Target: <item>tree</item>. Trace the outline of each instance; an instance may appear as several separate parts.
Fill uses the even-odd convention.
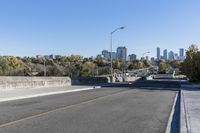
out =
[[[191,77],[191,81],[197,82],[200,81],[200,52],[198,52],[194,54],[192,58],[192,70]]]
[[[121,65],[119,61],[120,60],[115,60],[114,65],[114,69],[120,70],[121,69]]]
[[[161,61],[160,60],[158,73],[164,74],[165,72],[166,74],[167,64],[165,62]]]
[[[16,57],[10,56],[8,57],[6,57],[9,63],[9,66],[15,69],[21,68],[20,67],[20,62]]]
[[[79,55],[72,55],[68,57],[67,56],[68,61],[73,62],[81,62],[83,59],[83,57]]]
[[[143,63],[146,68],[151,67],[151,62],[147,60],[144,60]]]
[[[81,76],[91,76],[95,74],[95,69],[96,71],[95,67],[96,69],[96,64],[95,64],[92,62],[88,61],[84,63],[82,67],[81,74]]]
[[[194,65],[195,63],[193,62],[197,61],[193,59],[193,57],[197,58],[199,57],[195,57],[195,53],[196,55],[198,51],[198,46],[194,44],[192,44],[188,49],[186,52],[186,58],[182,64],[181,65],[180,69],[182,74],[184,74],[191,80],[193,80],[194,72],[193,73],[194,69]]]

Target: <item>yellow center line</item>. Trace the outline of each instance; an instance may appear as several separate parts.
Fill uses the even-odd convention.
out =
[[[120,91],[115,93],[100,97],[98,97],[94,99],[90,100],[75,104],[69,105],[59,108],[54,109],[49,111],[34,115],[23,118],[16,120],[4,123],[0,125],[0,128],[6,127],[11,125],[19,123],[25,121],[36,118],[46,115],[50,114],[51,113],[57,112],[58,111],[62,111],[62,110],[71,108],[77,106],[84,104],[85,104],[95,101],[106,98],[107,97],[114,96],[112,95],[117,95],[117,94],[129,91],[131,90],[125,90],[127,91],[122,90],[124,91]]]

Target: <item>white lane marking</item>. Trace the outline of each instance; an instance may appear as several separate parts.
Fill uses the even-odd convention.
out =
[[[0,102],[5,102],[9,101],[18,100],[32,98],[45,96],[59,94],[67,93],[74,92],[82,91],[94,89],[96,88],[92,87],[91,88],[87,88],[77,89],[69,90],[61,91],[51,92],[38,94],[23,96],[19,96],[15,97],[7,98],[0,99]]]

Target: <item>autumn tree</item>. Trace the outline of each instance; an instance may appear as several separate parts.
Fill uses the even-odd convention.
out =
[[[158,73],[162,73],[160,74],[166,73],[167,67],[168,69],[166,62],[162,61],[161,62],[160,60],[159,65]]]
[[[188,49],[186,52],[186,59],[184,61],[181,65],[180,69],[182,73],[183,74],[184,74],[192,81],[196,80],[196,78],[194,78],[194,75],[198,75],[195,73],[198,73],[198,71],[196,71],[197,67],[200,67],[195,65],[197,65],[199,60],[200,60],[200,57],[198,60],[198,46],[194,44],[192,44]]]

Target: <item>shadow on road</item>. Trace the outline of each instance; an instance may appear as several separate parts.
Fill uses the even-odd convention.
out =
[[[171,126],[171,132],[169,133],[180,133],[180,107],[181,109],[180,105],[181,107],[180,103],[180,99],[181,99],[180,95],[180,91],[179,91],[177,99],[175,106],[175,110],[172,121]]]
[[[100,86],[105,87],[120,87],[132,89],[140,89],[155,90],[170,90],[179,91],[181,87],[179,81],[159,81],[148,80],[144,81],[131,82],[117,83],[103,84],[99,84]]]

